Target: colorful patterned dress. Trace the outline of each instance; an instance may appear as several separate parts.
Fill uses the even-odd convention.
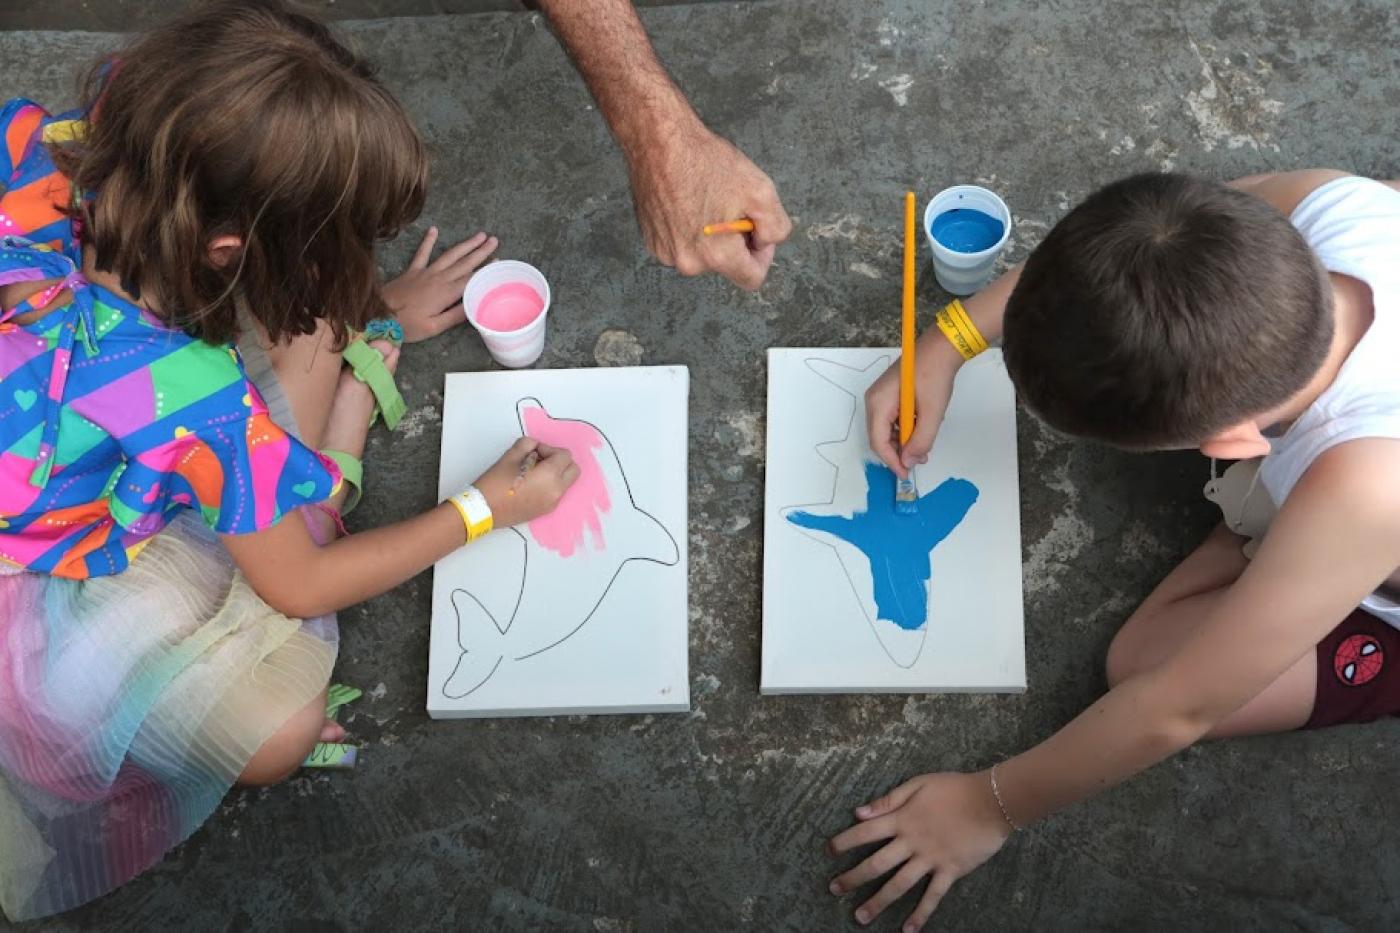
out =
[[[66,910],[106,893],[152,865],[206,820],[261,743],[325,687],[336,652],[335,619],[292,620],[272,610],[247,586],[214,534],[242,534],[268,528],[290,512],[329,498],[340,479],[334,465],[279,428],[236,347],[211,345],[165,327],[142,309],[83,279],[81,247],[67,210],[72,187],[52,162],[46,145],[70,140],[82,125],[19,99],[0,110],[0,283],[58,282],[15,307],[0,309],[0,908],[15,921]],[[28,324],[13,319],[47,303],[52,295],[66,302]],[[287,409],[274,382],[263,386]]]

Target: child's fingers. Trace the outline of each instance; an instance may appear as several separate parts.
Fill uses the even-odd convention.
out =
[[[422,269],[426,267],[434,245],[438,237],[438,227],[432,226],[428,230],[409,263],[408,269]]]
[[[921,783],[916,779],[905,782],[892,789],[884,795],[865,805],[856,808],[855,813],[858,819],[866,820],[885,815],[891,813],[904,805],[918,789]]]
[[[897,826],[895,819],[888,816],[856,824],[831,839],[827,846],[829,854],[837,855],[858,847],[892,837],[896,834]]]
[[[523,436],[515,441],[507,453],[516,461],[522,461],[532,451],[538,451],[541,457],[546,457],[546,448],[535,439],[528,436]]]
[[[901,929],[901,933],[918,933],[927,922],[951,887],[955,879],[951,871],[946,870],[936,870],[923,895],[914,910]]]
[[[897,839],[890,842],[862,861],[857,866],[834,879],[829,886],[830,893],[838,895],[854,890],[874,879],[886,874],[905,862],[912,855],[909,846]]]
[[[449,330],[466,323],[464,308],[462,302],[459,300],[442,311],[426,319],[423,323],[426,330],[425,336],[419,339],[429,339],[442,334]]]
[[[908,442],[900,452],[902,465],[908,469],[926,460],[942,421],[942,412],[934,412],[931,405],[920,411],[920,416],[916,418],[914,430]]]
[[[559,480],[563,482],[565,474],[572,468],[576,467],[571,455],[566,449],[555,453],[541,461],[548,471],[552,471]]]
[[[887,907],[906,893],[923,877],[928,873],[929,869],[925,863],[916,858],[910,860],[868,900],[855,913],[858,923],[867,924],[877,916]]]
[[[454,265],[464,256],[483,244],[487,239],[487,235],[483,232],[479,232],[471,237],[445,250],[428,268],[433,271],[440,271],[448,269]]]
[[[892,428],[893,420],[893,413],[889,412],[882,400],[869,395],[866,400],[868,435],[868,441],[871,449],[881,461],[897,474],[900,478],[904,478],[906,471],[901,463]]]
[[[368,345],[381,355],[385,366],[392,375],[395,371],[400,354],[399,348],[389,341],[385,340],[373,340]]]
[[[477,247],[469,252],[446,272],[454,279],[464,279],[468,277],[479,267],[495,252],[499,245],[499,239],[493,236],[487,238]]]

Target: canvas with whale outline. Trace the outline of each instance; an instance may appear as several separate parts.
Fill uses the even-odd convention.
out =
[[[769,349],[761,686],[763,693],[884,692],[1017,692],[1025,689],[1022,582],[1014,393],[999,351],[986,352],[963,366],[930,459],[914,472],[920,496],[916,515],[896,515],[893,509],[895,477],[869,450],[863,393],[898,357],[898,350],[868,349]]]
[[[444,401],[440,499],[461,490],[523,434],[571,450],[581,474],[554,512],[514,529],[499,529],[439,561],[434,571],[427,710],[435,718],[684,711],[689,708],[687,577],[687,445],[688,371],[683,366],[447,374]]]

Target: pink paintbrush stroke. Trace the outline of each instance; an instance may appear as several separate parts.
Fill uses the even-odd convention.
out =
[[[596,428],[585,422],[553,419],[543,408],[530,407],[523,410],[525,434],[544,444],[568,449],[580,471],[579,476],[553,511],[530,522],[528,528],[535,542],[567,559],[584,543],[585,530],[589,533],[592,548],[599,551],[606,550],[602,527],[602,515],[610,511],[611,502],[603,472],[594,452],[603,446],[604,439]]]

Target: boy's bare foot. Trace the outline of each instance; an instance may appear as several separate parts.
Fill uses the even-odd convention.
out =
[[[347,730],[332,719],[327,718],[324,723],[318,738],[318,742],[333,744],[342,742],[347,736]]]

